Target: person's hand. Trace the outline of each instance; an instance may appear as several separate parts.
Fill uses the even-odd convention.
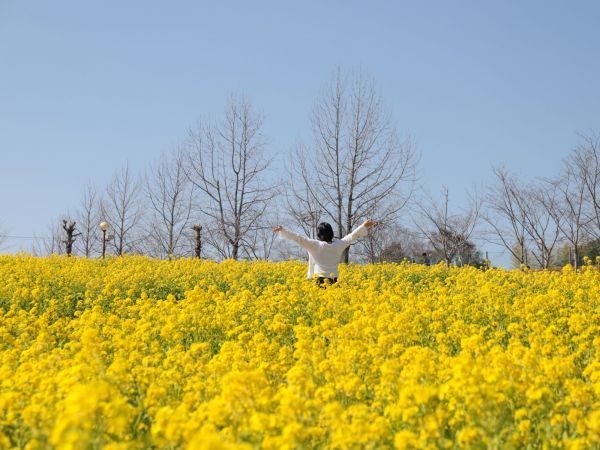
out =
[[[364,226],[367,228],[370,228],[378,224],[378,222],[374,220],[370,219],[369,219],[364,222]]]
[[[281,225],[279,225],[272,228],[273,232],[278,232],[283,230],[283,226]]]

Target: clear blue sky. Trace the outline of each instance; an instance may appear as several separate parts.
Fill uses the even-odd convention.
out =
[[[127,160],[138,170],[183,139],[187,128],[201,116],[220,114],[230,91],[245,93],[265,116],[265,130],[272,154],[286,155],[295,142],[309,137],[309,115],[312,103],[338,63],[349,70],[360,66],[374,77],[401,133],[411,133],[422,155],[421,181],[435,192],[445,183],[458,203],[472,184],[486,184],[492,165],[501,163],[528,176],[551,175],[578,140],[576,131],[600,130],[600,2],[586,1],[425,2],[417,1],[315,1],[293,2],[271,1],[208,2],[194,1],[104,1],[100,2],[0,0],[0,220],[11,235],[44,234],[49,219],[75,207],[88,180],[100,186]],[[28,249],[30,242],[10,242],[9,250]]]

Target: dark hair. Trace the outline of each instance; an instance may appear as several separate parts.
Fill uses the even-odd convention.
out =
[[[318,225],[317,230],[317,238],[321,241],[323,241],[331,243],[334,236],[333,230],[331,225],[328,223],[323,222]]]

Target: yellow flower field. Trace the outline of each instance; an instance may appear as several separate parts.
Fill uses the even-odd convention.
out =
[[[390,264],[341,267],[341,282],[323,290],[304,279],[305,265],[298,262],[216,262],[190,260],[160,261],[139,257],[110,258],[105,261],[60,257],[0,256],[0,448],[57,449],[377,448],[564,448],[577,449],[600,448],[600,270],[590,265],[578,274],[568,267],[559,272],[530,272]]]

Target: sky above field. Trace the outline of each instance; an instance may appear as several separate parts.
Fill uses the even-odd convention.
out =
[[[292,2],[270,1],[207,2],[201,1],[105,1],[101,2],[0,0],[0,223],[11,236],[45,235],[50,220],[76,208],[88,181],[102,189],[114,171],[127,162],[140,172],[163,152],[175,148],[198,118],[221,115],[229,93],[243,93],[264,116],[268,150],[280,165],[298,141],[309,141],[311,105],[338,65],[348,72],[360,67],[372,76],[401,135],[410,134],[422,156],[419,168],[420,183],[436,194],[443,184],[449,188],[451,201],[459,205],[476,185],[481,191],[490,182],[492,165],[502,165],[530,177],[554,175],[567,153],[580,142],[577,132],[600,131],[600,30],[600,3],[591,1],[430,2],[406,1],[314,1]],[[3,251],[29,250],[31,242],[25,239],[9,239]],[[502,264],[498,248],[484,244],[493,259]]]

